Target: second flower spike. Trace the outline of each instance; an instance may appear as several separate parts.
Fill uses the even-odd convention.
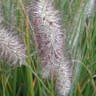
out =
[[[2,22],[4,19],[2,15],[1,2],[0,3],[0,59],[4,61],[5,61],[13,66],[16,66],[17,64],[21,66],[21,65],[25,63],[26,59],[26,48],[21,39],[18,35],[9,28],[3,26]]]

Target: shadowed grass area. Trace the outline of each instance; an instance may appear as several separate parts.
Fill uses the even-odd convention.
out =
[[[25,64],[20,67],[11,67],[6,64],[6,61],[0,61],[0,96],[56,96],[55,86],[55,82],[53,78],[53,77],[49,80],[43,80],[40,73],[41,72],[40,63],[40,59],[37,50],[37,45],[35,41],[34,34],[32,27],[30,23],[28,12],[28,6],[30,6],[31,0],[1,0],[2,6],[2,10],[4,19],[3,24],[4,22],[4,26],[12,27],[17,33],[17,34],[21,36],[23,40],[27,47],[27,60],[26,64]],[[68,51],[69,54],[72,54],[73,70],[73,74],[72,87],[70,91],[69,96],[96,96],[96,26],[96,12],[95,10],[93,15],[89,17],[86,14],[86,6],[88,2],[88,0],[55,0],[56,5],[57,9],[59,9],[61,13],[63,22],[66,29],[66,47]]]

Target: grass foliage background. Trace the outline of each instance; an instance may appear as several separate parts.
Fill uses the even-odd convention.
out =
[[[40,69],[41,71],[40,64],[40,59],[37,53],[37,48],[34,37],[34,33],[32,27],[30,23],[28,12],[28,7],[30,6],[31,0],[1,0],[2,4],[2,8],[4,20],[4,26],[7,26],[13,29],[17,32],[17,34],[21,36],[23,40],[27,47],[27,53],[28,57],[27,60],[27,64],[26,64],[21,67],[13,68],[15,67],[11,68],[6,63],[6,61],[0,61],[0,96],[56,96],[56,94],[53,77],[51,80],[43,80],[40,75]],[[67,39],[66,40],[66,46],[68,50],[69,53],[72,54],[73,70],[73,84],[69,94],[69,96],[96,96],[96,12],[95,10],[95,14],[88,18],[85,16],[84,11],[85,6],[82,7],[82,3],[86,4],[89,0],[55,0],[56,2],[57,7],[60,11],[62,15],[62,19],[64,23],[66,30]]]

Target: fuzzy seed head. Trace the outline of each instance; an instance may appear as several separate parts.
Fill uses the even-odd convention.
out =
[[[8,31],[8,29],[3,28],[5,27],[0,26],[0,58],[7,61],[7,62],[12,64],[13,67],[14,65],[19,63],[21,66],[24,62],[25,64],[26,56],[26,52],[24,44],[21,43],[19,37],[18,36],[13,34],[13,32]]]
[[[69,66],[70,62],[66,61],[68,62],[63,61],[62,63],[61,61],[61,63],[56,74],[56,78],[57,76],[56,81],[56,88],[58,92],[58,96],[68,96],[70,89],[70,88],[72,81],[71,82],[72,77],[72,73],[71,70],[72,72],[72,67]],[[65,62],[65,64],[63,63]],[[69,71],[69,69],[70,69],[70,70]],[[70,73],[70,74],[69,75],[69,73]]]
[[[2,15],[2,10],[1,1],[0,4],[0,59],[6,61],[6,62],[11,64],[12,66],[17,65],[17,64],[21,66],[21,65],[25,63],[26,59],[26,49],[25,45],[21,41],[20,37],[15,34],[15,32],[14,32],[8,28],[5,28],[2,23],[2,22],[4,19]]]
[[[57,61],[58,63],[63,56],[64,52],[64,50],[63,49],[65,41],[64,38],[64,34],[61,29],[60,21],[59,12],[53,8],[55,7],[52,6],[52,2],[48,0],[43,0],[41,1],[40,1],[33,3],[30,13],[32,14],[32,25],[34,26],[34,30],[36,35],[36,38],[38,43],[38,47],[42,63],[42,69],[46,71],[44,74],[49,72],[46,69],[47,67],[49,71],[50,67],[51,68],[53,69],[54,65],[56,67],[58,67]],[[45,74],[47,75],[49,74]],[[45,76],[47,77],[49,76]]]
[[[32,25],[33,25],[37,42],[38,46],[39,53],[41,58],[42,73],[42,77],[45,78],[51,77],[50,76],[51,71],[53,72],[57,79],[56,82],[56,88],[58,91],[59,96],[67,96],[66,93],[67,95],[71,86],[71,80],[70,76],[73,70],[69,71],[70,69],[65,61],[67,59],[64,57],[65,53],[65,34],[62,29],[61,26],[59,13],[53,6],[53,2],[52,2],[49,0],[38,0],[37,2],[33,3],[32,4],[32,8],[31,6],[29,13],[31,17],[32,15],[31,21]],[[64,87],[59,87],[58,85],[62,85]],[[59,81],[62,77],[62,79],[59,83]],[[63,72],[60,71],[63,70]]]

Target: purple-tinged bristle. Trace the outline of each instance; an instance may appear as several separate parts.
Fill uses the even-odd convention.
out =
[[[50,77],[51,72],[53,72],[55,77],[56,77],[56,88],[58,92],[59,96],[68,96],[68,92],[69,92],[71,86],[72,68],[68,67],[70,66],[70,62],[69,61],[66,57],[65,55],[66,53],[65,39],[66,35],[65,30],[64,32],[61,26],[62,26],[60,20],[61,22],[59,11],[55,9],[54,5],[53,7],[53,2],[50,1],[52,0],[37,0],[39,1],[32,2],[31,9],[30,7],[29,13],[31,18],[31,22],[34,29],[34,31],[36,38],[36,42],[37,40],[39,54],[40,54],[42,70],[42,76],[43,78],[47,78]],[[57,85],[61,85],[59,86]],[[62,88],[61,86],[62,85]]]

